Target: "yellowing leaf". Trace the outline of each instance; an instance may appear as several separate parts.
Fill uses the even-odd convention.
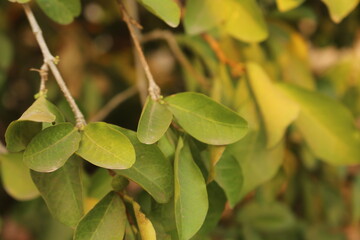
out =
[[[133,203],[133,207],[137,223],[139,228],[140,234],[142,240],[156,240],[156,233],[152,223],[151,222],[145,215],[141,212],[139,204],[134,201]]]
[[[275,87],[266,72],[256,63],[249,62],[246,66],[249,82],[261,112],[265,127],[267,138],[267,147],[270,148],[280,142],[283,137],[288,126],[298,117],[300,109],[296,103],[290,100],[281,92]]]
[[[264,40],[268,37],[268,31],[267,26],[262,13],[256,1],[254,0],[233,0],[234,4],[231,13],[232,13],[225,25],[225,28],[228,33],[234,37],[242,41],[249,42],[260,42]]]
[[[351,11],[353,11],[358,4],[359,2],[359,0],[322,0],[327,6],[329,10],[332,20],[337,23],[341,22]]]
[[[297,7],[302,4],[305,0],[276,0],[277,5],[279,10],[283,12],[291,10]]]
[[[185,29],[188,34],[198,34],[208,30],[214,27],[219,25],[228,18],[231,12],[232,8],[231,6],[233,5],[231,0],[192,0],[186,2],[186,8],[184,20],[184,25]]]
[[[285,93],[287,97],[297,102],[300,106],[300,113],[299,117],[296,121],[296,126],[299,128],[310,148],[318,158],[330,163],[340,165],[360,163],[360,135],[354,124],[354,120],[350,112],[342,105],[336,101],[330,98],[315,92],[310,91],[288,84],[279,84],[278,87],[281,91]]]

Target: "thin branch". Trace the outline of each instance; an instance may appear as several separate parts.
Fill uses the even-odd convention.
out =
[[[8,153],[8,152],[5,146],[1,141],[0,144],[0,154],[4,154]]]
[[[159,39],[163,39],[164,40],[168,43],[169,47],[179,62],[197,81],[204,89],[208,90],[210,89],[210,85],[208,80],[202,75],[197,72],[193,67],[191,63],[190,63],[185,55],[182,51],[177,42],[176,39],[172,33],[166,30],[155,30],[143,36],[142,40],[145,42]]]
[[[111,112],[118,106],[125,101],[136,94],[138,91],[138,89],[134,86],[114,96],[101,110],[92,117],[91,117],[89,121],[92,122],[100,121],[104,119]]]
[[[70,106],[75,116],[76,122],[76,126],[81,130],[86,124],[84,117],[72,96],[65,83],[54,61],[55,59],[50,52],[48,47],[44,39],[41,29],[38,24],[31,9],[28,4],[23,4],[23,7],[34,34],[41,50],[44,58],[44,63],[49,67],[53,74],[59,86]]]
[[[45,94],[47,91],[46,87],[46,83],[48,80],[48,73],[49,69],[47,64],[45,62],[40,69],[41,70],[32,68],[29,70],[38,72],[40,76],[40,82],[39,93],[41,94]]]
[[[139,56],[140,60],[141,63],[147,77],[149,86],[148,87],[148,92],[152,99],[157,100],[161,99],[161,92],[160,88],[156,83],[151,72],[142,49],[138,38],[135,32],[134,25],[135,20],[131,18],[128,14],[125,8],[120,1],[118,1],[124,22],[126,23],[133,41],[136,50]]]
[[[146,77],[141,63],[140,58],[135,48],[133,48],[133,53],[135,66],[136,78],[136,86],[137,86],[140,98],[141,104],[144,105],[148,94]],[[138,6],[136,1],[132,0],[127,0],[125,3],[129,13],[135,21],[139,21]],[[142,37],[141,31],[137,28],[134,28],[134,31],[138,39],[141,41]]]

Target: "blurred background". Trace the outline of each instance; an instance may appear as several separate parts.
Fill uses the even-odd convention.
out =
[[[217,30],[208,35],[186,35],[182,24],[174,30],[140,6],[137,11],[140,17],[139,21],[143,27],[144,49],[152,71],[165,96],[179,91],[201,91],[236,110],[239,106],[235,93],[204,88],[184,62],[179,61],[179,57],[170,42],[174,39],[189,63],[206,79],[229,78],[231,82],[242,77],[241,65],[237,71],[233,64],[228,64],[223,72],[208,67],[221,61],[214,50],[219,47],[229,63],[249,59],[264,63],[268,72],[273,78],[298,84],[308,88],[313,88],[343,103],[350,110],[360,128],[360,7],[356,9],[338,25],[331,20],[326,6],[320,1],[307,1],[296,9],[283,13],[278,11],[274,0],[258,0],[265,17],[270,33],[270,38],[259,44],[248,44],[223,35]],[[262,196],[274,195],[281,202],[265,210],[255,204],[242,206],[255,196],[251,195],[233,210],[226,208],[218,228],[214,230],[213,239],[282,240],[300,239],[313,240],[360,240],[360,186],[359,167],[333,167],[317,161],[310,153],[289,144],[289,150],[284,164],[279,174],[272,180],[261,187]],[[134,130],[136,129],[142,106],[141,94],[136,86],[137,72],[129,34],[114,1],[82,1],[82,14],[70,25],[60,25],[52,21],[33,3],[32,7],[51,52],[60,58],[59,68],[72,94],[76,99],[88,120],[101,120]],[[4,144],[4,133],[11,121],[18,119],[31,104],[39,87],[39,74],[29,69],[39,69],[44,61],[21,6],[5,1],[0,1],[0,141]],[[2,221],[0,238],[6,240],[42,240],[71,239],[72,230],[52,219],[43,201],[39,198],[22,202],[12,199],[0,185],[0,214]],[[47,84],[49,100],[58,105],[69,121],[75,122],[69,107],[51,75]],[[105,115],[99,115],[100,110],[118,94],[130,89],[124,100]],[[257,216],[267,211],[272,211],[269,216],[258,221]],[[295,161],[299,154],[305,161],[301,163]],[[250,223],[258,230],[245,227]],[[214,63],[206,63],[206,56],[212,56],[208,60]],[[170,32],[154,32],[162,29]],[[178,1],[183,5],[187,1]]]

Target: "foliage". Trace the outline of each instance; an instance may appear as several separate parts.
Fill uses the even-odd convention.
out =
[[[0,193],[0,223],[2,239],[15,239],[11,224],[35,239],[140,239],[147,240],[243,239],[247,240],[300,239],[360,239],[360,179],[357,165],[360,161],[360,104],[359,37],[353,33],[359,30],[357,0],[319,0],[315,1],[293,0],[153,0],[91,1],[81,4],[81,0],[11,0],[0,4],[0,95],[2,100],[0,126],[6,149],[0,145],[0,156],[2,185]],[[25,71],[40,66],[40,91],[37,82],[24,80],[39,76]],[[134,55],[128,42],[129,34],[124,29],[126,25],[134,44]],[[53,57],[48,48],[56,50],[59,57]],[[39,44],[41,53],[34,50]]]

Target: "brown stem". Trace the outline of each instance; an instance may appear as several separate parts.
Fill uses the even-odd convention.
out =
[[[130,17],[125,8],[120,1],[118,1],[119,7],[120,5],[120,10],[122,14],[123,20],[127,25],[136,50],[138,54],[140,61],[145,72],[146,78],[147,76],[149,87],[148,85],[148,90],[149,94],[153,100],[160,100],[161,98],[161,92],[160,88],[156,83],[151,72],[142,49],[140,45],[140,42],[137,36],[134,28],[134,24],[136,24],[136,21]]]
[[[72,96],[65,83],[54,61],[55,59],[50,52],[48,47],[45,41],[40,27],[36,20],[32,11],[28,4],[22,4],[23,8],[25,12],[31,27],[34,34],[41,50],[44,58],[44,63],[49,67],[53,74],[56,80],[58,85],[63,93],[71,108],[75,116],[76,122],[76,126],[81,130],[86,124],[84,117]]]

